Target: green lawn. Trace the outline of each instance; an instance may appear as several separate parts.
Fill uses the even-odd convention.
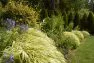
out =
[[[74,53],[74,55],[72,52],[71,61],[70,59],[71,62],[69,63],[94,63],[94,37],[93,36],[89,38],[85,41],[85,42],[80,45],[80,47],[78,47],[78,48]]]

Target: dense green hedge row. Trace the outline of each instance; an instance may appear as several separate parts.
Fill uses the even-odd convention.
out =
[[[77,46],[79,46],[80,44],[86,38],[86,35],[88,38],[90,35],[87,31],[77,31],[77,30],[76,31],[72,31],[72,32],[63,32],[63,38],[62,38],[64,41],[62,41],[62,43],[64,42],[64,45],[66,45],[66,47],[69,47],[70,48],[70,47],[74,47],[73,49],[77,48]],[[70,45],[70,47],[68,46],[67,45]],[[63,46],[63,43],[62,46]],[[65,43],[67,43],[65,44]],[[66,44],[68,44],[66,45]],[[65,42],[64,41],[65,41]],[[68,43],[67,42],[68,42]]]

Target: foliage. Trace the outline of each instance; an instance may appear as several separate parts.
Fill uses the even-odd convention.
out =
[[[92,34],[94,33],[94,28],[93,30],[94,26],[94,17],[92,12],[87,12],[90,14],[85,13],[81,19],[80,22],[80,26],[79,26],[81,30],[86,30]]]
[[[8,47],[12,45],[13,40],[15,40],[15,38],[16,38],[18,33],[14,31],[8,31],[4,28],[1,28],[0,26],[0,57],[1,55],[3,50]]]
[[[90,11],[94,12],[94,1],[92,0],[90,0],[89,3],[89,7]]]
[[[69,22],[68,18],[68,14],[65,12],[61,13],[63,14],[64,24],[65,22],[64,27],[65,29],[68,25],[69,24],[68,20]]]
[[[80,17],[78,12],[76,12],[74,19],[74,27],[75,27],[79,25],[80,25]]]
[[[79,13],[81,18],[82,18],[84,14],[88,15],[89,13],[89,9],[82,9],[77,12]]]
[[[0,17],[1,15],[3,10],[2,5],[0,2]]]
[[[84,28],[84,30],[88,30],[88,22],[87,17],[88,17],[86,13],[85,13],[82,18],[81,21],[80,27],[83,31]]]
[[[65,48],[66,49],[75,49],[79,46],[80,42],[77,36],[71,32],[63,32],[62,38],[62,42],[60,42],[59,46],[60,44],[60,46]]]
[[[3,7],[7,4],[9,0],[0,0],[0,2],[1,2]]]
[[[0,28],[0,54],[1,52],[6,46],[8,42],[6,41],[8,41],[10,37],[10,33],[9,35],[5,30],[5,29]],[[7,39],[6,40],[6,38],[7,38]]]
[[[32,7],[36,9],[36,10],[40,10],[41,7],[40,7],[42,4],[42,0],[12,0],[19,3],[21,2],[25,4],[27,4]]]
[[[83,8],[87,8],[88,4],[87,5],[88,1],[86,0],[60,0],[60,4],[59,7],[60,5],[60,10],[63,11],[64,10],[68,11],[72,9],[76,11],[77,11]]]
[[[72,22],[73,22],[74,16],[72,12],[70,12],[68,16],[68,24]]]
[[[3,54],[1,58],[1,63],[9,62],[22,63],[66,63],[64,58],[62,54],[58,51],[54,45],[53,39],[52,41],[50,38],[49,38],[43,33],[41,31],[30,28],[27,32],[22,34],[18,37],[17,38],[13,43],[11,47],[9,48],[7,48],[5,49]]]
[[[49,16],[46,20],[45,18],[43,23],[44,27],[49,27],[44,29],[44,30],[49,28],[49,30],[56,31],[62,31],[63,27],[64,29],[64,24],[63,17],[60,15],[56,16],[52,16],[52,18],[49,18]]]
[[[82,31],[82,32],[84,36],[84,38],[86,38],[90,36],[89,32],[85,31]]]
[[[62,40],[61,35],[64,30],[64,24],[63,17],[60,15],[56,16],[52,16],[50,19],[49,17],[44,19],[42,25],[43,28],[41,29],[45,32],[46,32],[49,37],[53,39],[56,43],[57,46],[58,44],[58,42]]]
[[[74,23],[73,22],[69,23],[69,24],[66,28],[65,30],[68,31],[72,31],[73,29]]]
[[[94,17],[92,12],[89,12],[88,19],[87,17],[89,27],[88,25],[88,28],[89,32],[92,33],[94,32],[94,28],[93,30],[94,26]]]
[[[28,6],[29,5],[25,5],[21,3],[17,3],[12,1],[8,3],[5,7],[5,12],[4,10],[2,18],[6,20],[8,18],[12,19],[19,23],[28,23],[30,25],[35,25],[36,21],[37,23],[38,18],[38,14],[33,8]]]
[[[77,38],[78,37],[80,41],[84,40],[84,37],[82,33],[80,32],[82,31],[78,31],[76,30],[71,32],[74,33],[76,36],[77,34]]]
[[[2,21],[1,17],[4,10],[2,7],[2,4],[0,2],[0,27],[2,25],[1,21]]]
[[[44,19],[42,23],[42,30],[47,31],[51,30],[52,28],[52,22],[51,18],[48,17]]]
[[[67,31],[72,31],[72,30],[74,26],[74,22],[73,21],[74,17],[74,13],[73,12],[69,12],[68,15],[65,11],[63,14],[64,24],[65,22],[64,27],[64,29]]]
[[[80,30],[80,29],[79,25],[75,27],[74,30]]]
[[[21,1],[25,3],[25,4],[29,4],[27,5],[31,6],[42,13],[41,14],[42,19],[46,17],[44,17],[45,13],[46,13],[50,16],[54,14],[55,14],[60,11],[62,13],[64,11],[71,11],[69,10],[77,11],[84,8],[87,8],[88,4],[86,3],[89,3],[85,0],[81,1],[77,0],[13,0],[17,2],[21,2]],[[58,12],[58,10],[59,10],[59,11]]]
[[[88,4],[88,1],[86,0],[72,0],[74,10],[77,11],[81,9],[87,8]]]

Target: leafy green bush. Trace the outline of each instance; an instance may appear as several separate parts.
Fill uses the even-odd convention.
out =
[[[77,34],[77,38],[78,37],[80,41],[84,40],[84,35],[80,32],[82,31],[80,31],[74,30],[76,31],[72,31],[76,36]]]
[[[68,31],[72,31],[73,29],[74,23],[73,22],[69,23],[69,24],[66,28],[65,30]]]
[[[5,6],[5,11],[4,9],[2,18],[5,19],[9,18],[14,20],[19,23],[28,23],[30,25],[35,25],[38,19],[38,13],[31,7],[30,7],[27,5],[20,3],[18,3],[11,1]]]
[[[61,14],[57,15],[59,16],[53,16],[50,18],[48,17],[44,19],[42,24],[42,26],[43,24],[42,29],[47,32],[50,31],[57,32],[55,31],[60,31],[64,30],[64,22],[63,18]]]
[[[52,41],[50,38],[49,38],[44,34],[40,31],[30,28],[27,32],[22,34],[18,37],[17,38],[14,42],[13,41],[12,47],[8,48],[5,49],[4,52],[3,56],[1,58],[1,63],[9,62],[20,63],[66,63],[64,58],[62,54],[58,51],[54,45],[53,39]],[[11,58],[13,59],[8,59]]]
[[[48,17],[43,20],[42,26],[42,30],[46,33],[47,33],[47,35],[55,41],[56,45],[58,45],[58,41],[59,43],[62,39],[62,34],[64,30],[64,22],[63,17],[60,13],[58,16],[54,16],[50,17],[52,18]]]
[[[79,46],[80,42],[77,36],[71,32],[63,32],[62,41],[61,43],[60,41],[60,46],[65,48],[66,49],[75,49]]]
[[[52,30],[52,19],[48,17],[43,20],[41,29],[45,32],[49,32],[47,31]]]
[[[90,36],[89,32],[85,31],[82,31],[82,32],[84,36],[84,38],[86,38]]]
[[[89,13],[89,9],[82,9],[77,12],[80,14],[80,17],[83,17],[84,14],[88,15]]]

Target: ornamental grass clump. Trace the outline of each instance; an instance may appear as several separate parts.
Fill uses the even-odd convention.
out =
[[[30,29],[26,32],[22,34],[18,37],[17,38],[13,43],[11,47],[9,48],[7,48],[5,49],[3,54],[1,58],[1,63],[9,62],[20,63],[66,63],[66,62],[63,55],[58,51],[54,45],[54,44],[53,40],[52,40],[46,36],[47,35],[42,33],[42,32],[35,29],[29,28]]]
[[[81,42],[82,41],[84,40],[84,35],[80,32],[82,31],[78,31],[76,30],[71,32],[74,33],[76,36],[77,34],[77,36]]]
[[[89,32],[85,31],[82,31],[82,33],[84,36],[84,38],[86,38],[90,36]]]
[[[80,42],[77,36],[71,32],[63,32],[63,37],[62,35],[63,41],[59,44],[66,49],[70,50],[71,49],[76,49],[80,44]]]

